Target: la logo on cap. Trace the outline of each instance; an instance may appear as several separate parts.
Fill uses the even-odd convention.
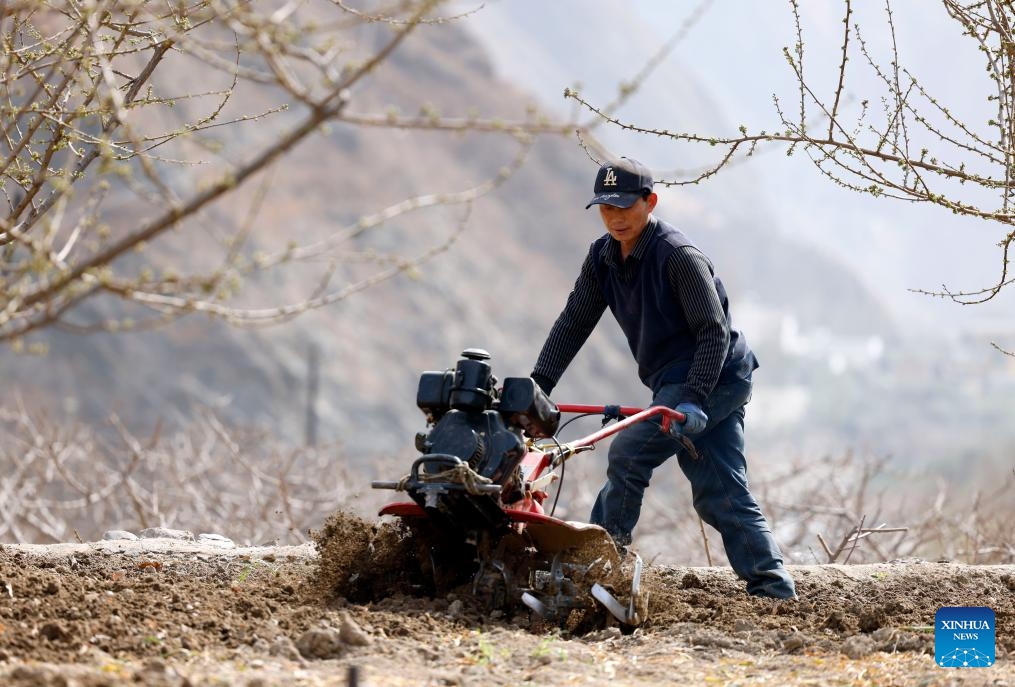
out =
[[[603,182],[603,187],[610,186],[617,187],[617,178],[615,173],[612,167],[607,169]]]

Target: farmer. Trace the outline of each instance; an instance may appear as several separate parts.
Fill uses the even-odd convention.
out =
[[[603,526],[622,549],[630,543],[653,470],[674,454],[691,485],[694,507],[702,519],[721,534],[728,559],[751,595],[795,599],[795,588],[769,526],[748,486],[744,448],[745,406],[751,396],[752,372],[759,365],[743,334],[732,328],[727,294],[709,259],[678,229],[652,215],[658,200],[650,170],[636,160],[622,157],[599,168],[589,206],[597,205],[607,233],[593,242],[563,310],[550,331],[531,376],[548,395],[609,307],[627,338],[643,383],[653,391],[653,404],[675,408],[687,418],[671,435],[661,431],[658,422],[639,423],[619,433],[610,446],[606,481],[592,509],[591,522]]]

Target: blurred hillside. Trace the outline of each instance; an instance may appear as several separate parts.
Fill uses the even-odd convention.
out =
[[[634,0],[621,13],[607,0],[562,0],[549,4],[533,0],[491,3],[469,23],[490,51],[498,72],[516,76],[548,107],[563,111],[572,104],[561,97],[562,86],[576,87],[592,104],[604,105],[616,97],[618,83],[626,82],[675,35],[683,35],[657,64],[646,84],[616,112],[622,121],[638,125],[717,136],[732,136],[740,125],[769,132],[780,128],[773,96],[785,107],[799,99],[795,77],[782,52],[796,41],[791,4],[733,0],[687,3]],[[1001,298],[974,309],[912,293],[908,289],[970,289],[993,277],[1000,267],[996,243],[1005,233],[1000,225],[941,212],[930,206],[869,197],[831,183],[803,154],[787,156],[782,146],[761,147],[752,157],[702,185],[681,190],[682,201],[750,220],[753,216],[849,267],[905,327],[939,339],[978,328],[987,335],[1005,332],[1010,340],[1015,298]],[[940,2],[898,0],[890,3],[895,17],[895,41],[888,34],[883,3],[856,5],[851,16],[874,59],[885,59],[889,45],[896,45],[902,66],[971,129],[988,140],[991,134],[983,130],[996,113],[978,45],[965,39]],[[837,84],[844,3],[798,4],[805,46],[808,81],[822,96]],[[614,149],[634,152],[673,179],[716,162],[714,149],[603,127],[597,134]],[[847,70],[842,105],[849,118],[856,116],[864,99],[875,103],[883,93],[883,82],[864,60]],[[968,202],[994,202],[970,194]],[[935,151],[935,140],[920,140]]]
[[[865,196],[833,184],[802,155],[788,156],[778,147],[757,154],[702,184],[664,192],[664,209],[725,265],[724,280],[733,281],[739,322],[764,355],[751,410],[751,442],[766,456],[804,456],[853,450],[929,465],[932,472],[968,459],[1010,465],[1015,441],[1015,404],[1010,403],[1015,365],[988,344],[1015,347],[1011,323],[1015,300],[1010,292],[986,304],[968,307],[913,293],[909,289],[969,289],[988,283],[1000,268],[996,242],[1005,233],[1003,226],[953,215],[938,208]],[[605,0],[561,0],[550,5],[533,0],[492,3],[469,24],[490,50],[499,74],[520,75],[545,106],[565,110],[562,86],[576,87],[592,103],[604,106],[665,43],[682,34],[642,86],[616,113],[623,122],[716,136],[733,135],[743,123],[753,130],[778,128],[773,95],[785,105],[799,98],[782,49],[796,42],[791,4],[730,0],[719,3],[674,3],[661,0],[635,0],[621,12]],[[967,41],[939,3],[900,0],[891,4],[897,32],[895,42],[886,34],[884,5],[854,6],[852,15],[872,53],[895,43],[906,69],[976,130],[994,115],[977,45]],[[799,4],[811,84],[831,90],[838,77],[843,7],[840,3]],[[636,155],[672,179],[715,163],[711,150],[605,126],[596,133],[611,149]],[[876,100],[882,84],[867,64],[850,64],[844,95],[844,108],[856,110],[864,99]],[[710,229],[718,223],[734,231],[714,238]],[[865,291],[866,299],[842,299],[854,290]],[[740,246],[724,245],[732,237]]]
[[[3,353],[0,368],[13,395],[56,416],[100,423],[113,411],[143,437],[159,424],[180,425],[212,411],[231,424],[267,428],[280,442],[304,442],[309,350],[319,351],[319,438],[343,444],[342,460],[366,460],[377,454],[408,454],[423,418],[413,404],[419,371],[450,367],[464,347],[487,348],[499,377],[527,374],[591,243],[601,232],[596,213],[584,210],[596,167],[572,139],[538,139],[523,169],[494,194],[476,203],[463,238],[416,273],[381,284],[346,301],[269,329],[237,329],[196,315],[154,332],[80,335],[56,330],[42,334],[50,352],[42,358]],[[897,454],[907,461],[1002,457],[1015,446],[1015,419],[1009,399],[1015,390],[1015,365],[985,346],[903,345],[905,326],[853,270],[827,252],[786,232],[759,194],[753,171],[742,171],[699,189],[664,192],[659,214],[683,227],[711,255],[733,297],[734,315],[762,360],[751,416],[751,450],[774,461],[787,454],[855,450]],[[292,152],[269,174],[266,200],[256,218],[255,241],[267,251],[293,238],[324,235],[329,228],[414,194],[455,191],[492,175],[515,155],[517,146],[507,137],[333,127]],[[421,30],[400,48],[369,86],[353,93],[351,103],[416,111],[425,103],[448,115],[479,113],[519,119],[538,98],[527,88],[528,68],[510,73],[496,67],[471,30],[471,20]],[[555,393],[559,401],[643,404],[649,401],[616,324],[605,319]],[[439,213],[408,215],[358,240],[357,250],[417,252],[451,232],[462,214],[451,207]],[[677,128],[702,127],[719,115],[705,85],[688,72],[665,82],[668,95],[679,100]],[[249,283],[242,299],[249,303],[301,298],[320,275],[306,270]],[[200,233],[179,232],[148,249],[181,268],[202,258]],[[196,222],[206,232],[244,222],[255,193],[249,187]],[[262,123],[220,129],[224,154],[242,150],[246,140],[277,134],[286,115]],[[258,112],[273,106],[250,93],[232,105]],[[673,160],[647,151],[646,162],[657,168],[674,167]],[[119,222],[138,221],[125,198]],[[384,29],[360,35],[364,43],[379,40]],[[183,68],[168,77],[184,82],[191,72]],[[658,84],[642,98],[652,103]],[[100,301],[89,308],[116,308]],[[618,33],[632,28],[618,21]],[[512,40],[505,24],[502,41]]]

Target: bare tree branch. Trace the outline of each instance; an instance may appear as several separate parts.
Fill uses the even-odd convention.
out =
[[[998,138],[980,135],[940,98],[930,93],[904,63],[897,44],[895,17],[890,0],[884,6],[884,27],[889,41],[887,63],[878,60],[854,19],[852,0],[843,0],[843,32],[837,74],[830,101],[826,101],[804,68],[804,33],[797,0],[788,0],[795,24],[796,43],[782,52],[796,80],[799,113],[792,118],[783,110],[779,97],[774,97],[778,121],[775,127],[752,131],[741,125],[739,135],[699,133],[641,126],[616,117],[611,107],[595,105],[570,88],[564,95],[606,124],[628,131],[686,144],[716,148],[715,163],[684,178],[667,178],[658,183],[669,186],[701,183],[754,153],[757,146],[785,146],[789,154],[800,148],[828,180],[859,193],[936,205],[955,214],[982,219],[1001,228],[999,275],[986,287],[968,292],[949,289],[916,292],[948,298],[963,305],[987,302],[1015,280],[1009,274],[1009,251],[1015,238],[1015,213],[1011,212],[1015,189],[1015,57],[1011,28],[1015,20],[1015,8],[1005,0],[940,0],[946,10],[984,57],[987,67],[983,81],[985,98],[997,102],[997,116],[989,122]],[[865,94],[859,111],[852,116],[843,106],[843,94],[849,89],[850,63],[859,55],[880,82],[881,92]],[[827,124],[821,135],[811,134],[807,123],[815,114]],[[879,101],[884,109],[883,120],[875,122],[870,116],[870,103]],[[985,196],[996,198],[996,204],[984,201]]]

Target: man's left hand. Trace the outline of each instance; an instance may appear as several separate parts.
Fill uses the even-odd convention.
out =
[[[681,432],[687,435],[692,435],[700,433],[706,428],[708,421],[708,417],[698,404],[691,402],[685,402],[677,405],[675,409],[686,417],[681,426]]]

